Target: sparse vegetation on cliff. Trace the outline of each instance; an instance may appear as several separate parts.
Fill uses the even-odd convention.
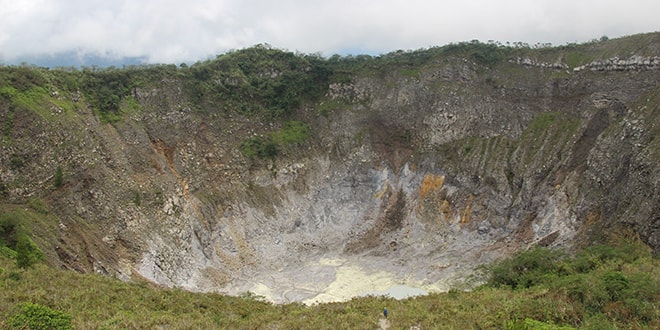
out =
[[[308,138],[310,134],[310,130],[307,125],[299,121],[291,121],[286,123],[281,129],[272,132],[266,137],[256,137],[247,139],[241,143],[240,148],[243,154],[249,157],[267,158],[271,159],[277,156],[282,150],[305,142]]]

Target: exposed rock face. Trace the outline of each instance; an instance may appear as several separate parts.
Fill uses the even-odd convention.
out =
[[[568,65],[558,62],[552,63],[540,62],[536,60],[528,58],[519,58],[514,59],[509,62],[520,64],[529,67],[536,67],[552,69],[568,69]],[[581,69],[575,68],[575,71],[579,71]]]
[[[414,77],[394,71],[382,76],[354,74],[350,82],[328,85],[327,100],[341,104],[328,114],[319,115],[315,104],[300,108],[297,115],[310,126],[313,135],[304,143],[289,147],[273,160],[246,158],[240,151],[240,141],[277,129],[282,124],[261,122],[238,115],[196,111],[175,78],[132,92],[142,108],[114,124],[101,124],[79,95],[50,94],[53,100],[67,98],[77,105],[74,112],[53,111],[47,119],[27,111],[14,113],[14,142],[2,145],[2,182],[8,186],[6,198],[19,203],[48,187],[56,166],[61,164],[66,176],[65,186],[42,195],[62,222],[51,255],[68,268],[112,274],[127,279],[138,276],[169,286],[236,293],[256,288],[254,281],[292,287],[272,295],[275,301],[312,299],[331,279],[310,280],[293,274],[311,264],[318,268],[329,267],[318,260],[361,260],[366,270],[384,270],[399,280],[430,285],[458,280],[477,265],[533,245],[573,247],[608,230],[631,229],[656,250],[660,250],[660,143],[658,137],[660,110],[658,57],[632,57],[627,63],[611,60],[566,71],[565,64],[539,65],[519,59],[488,68],[461,58],[438,59],[425,64]],[[24,159],[21,167],[11,167],[12,155]],[[64,127],[64,115],[72,116]],[[291,277],[274,279],[277,273]]]
[[[660,69],[660,56],[644,57],[636,55],[626,59],[621,59],[617,57],[612,58],[602,61],[596,61],[580,66],[574,68],[575,73],[586,69],[593,71],[628,71],[632,70],[636,71],[643,70],[656,70]]]

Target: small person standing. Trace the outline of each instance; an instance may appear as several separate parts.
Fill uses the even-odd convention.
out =
[[[384,317],[387,318],[388,316],[388,312],[387,308],[384,308],[383,313]]]

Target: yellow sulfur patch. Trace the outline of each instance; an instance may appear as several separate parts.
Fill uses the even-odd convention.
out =
[[[424,178],[421,184],[420,189],[420,199],[423,200],[427,195],[433,191],[439,190],[444,186],[445,176],[439,176],[431,174],[427,174]]]

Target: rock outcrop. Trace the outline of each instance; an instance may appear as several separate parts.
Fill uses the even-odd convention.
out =
[[[578,72],[583,70],[600,71],[629,71],[652,70],[656,70],[660,69],[660,56],[645,57],[636,55],[626,59],[621,59],[617,57],[610,58],[602,61],[595,61],[584,65],[578,66],[573,69],[574,72]]]

